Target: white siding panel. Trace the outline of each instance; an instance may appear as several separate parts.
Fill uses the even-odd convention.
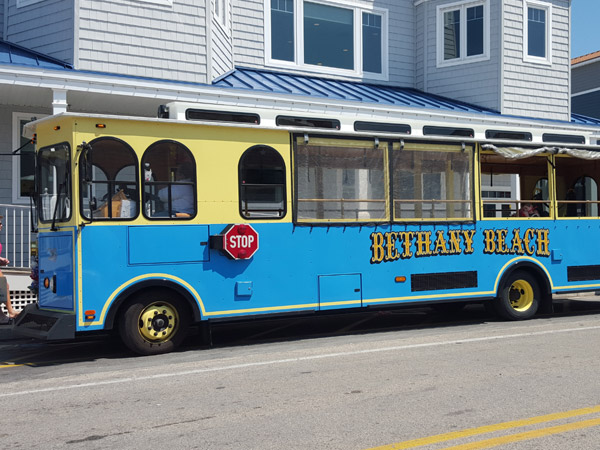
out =
[[[4,0],[9,9],[6,18],[6,35],[4,39],[69,63],[73,63],[74,45],[74,0],[45,0],[43,4],[37,3],[26,7],[16,8],[16,0]]]
[[[525,40],[523,29],[523,0],[505,0],[504,35],[505,42],[504,61],[504,96],[502,108],[502,113],[560,120],[569,120],[569,73],[570,69],[569,36],[569,0],[551,0],[547,1],[552,7],[552,66],[527,62],[523,60]]]
[[[126,75],[205,83],[207,80],[206,1],[188,0],[177,0],[170,6],[139,2],[131,0],[80,0],[79,43],[79,69],[84,70],[106,71]]]

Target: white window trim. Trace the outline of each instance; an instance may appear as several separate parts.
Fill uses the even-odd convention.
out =
[[[526,62],[548,65],[552,65],[552,6],[551,4],[534,0],[524,0],[523,5],[523,60]],[[544,58],[528,55],[528,8],[531,7],[538,9],[544,9],[546,12],[546,57]]]
[[[436,9],[436,43],[437,67],[448,67],[490,60],[490,9],[489,0],[471,0],[442,5],[438,5]],[[474,6],[484,5],[483,50],[483,54],[480,55],[466,56],[467,42],[466,9]],[[448,60],[444,60],[444,13],[450,11],[456,10],[460,10],[460,37],[461,47],[460,49],[461,57]]]
[[[265,33],[264,41],[265,45],[265,65],[273,67],[300,70],[311,73],[363,77],[374,80],[388,81],[389,75],[388,46],[388,13],[386,9],[377,8],[360,3],[324,0],[294,0],[294,43],[295,61],[284,61],[271,58],[271,15],[270,11],[271,1],[264,1]],[[304,46],[303,7],[304,1],[348,9],[352,9],[354,13],[354,70],[339,69],[325,66],[316,66],[304,63]],[[382,69],[381,74],[362,71],[363,54],[362,43],[362,12],[380,15],[382,20],[382,43],[381,47]]]
[[[30,197],[20,195],[20,157],[15,156],[10,159],[12,159],[12,202],[15,204],[30,204]],[[20,140],[21,136],[20,124],[21,120],[31,120],[32,117],[39,119],[47,116],[47,114],[13,112],[12,117],[12,149],[15,150],[21,146]]]

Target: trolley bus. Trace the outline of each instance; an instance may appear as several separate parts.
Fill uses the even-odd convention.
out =
[[[37,136],[36,204],[38,217],[39,301],[24,310],[13,327],[16,334],[47,339],[68,339],[96,332],[117,331],[127,347],[140,354],[164,353],[178,347],[191,325],[255,316],[461,302],[487,302],[500,317],[510,320],[530,319],[540,310],[551,310],[552,294],[600,289],[599,207],[600,155],[594,127],[567,127],[544,121],[470,122],[445,121],[426,116],[379,122],[359,117],[348,119],[306,114],[296,117],[288,111],[239,111],[173,102],[158,119],[63,113],[28,124],[25,132]]]

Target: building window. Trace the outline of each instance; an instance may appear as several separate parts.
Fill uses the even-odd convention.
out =
[[[488,0],[473,2],[449,6],[438,6],[438,21],[437,30],[438,42],[438,66],[450,65],[489,59],[489,4]]]
[[[46,116],[43,115],[37,115],[25,113],[13,113],[13,133],[12,150],[20,149],[16,156],[12,158],[12,174],[13,172],[12,197],[13,203],[25,203],[29,204],[29,198],[33,193],[34,185],[35,163],[35,152],[34,145],[26,138],[22,136],[24,126],[29,122]]]
[[[239,168],[239,181],[240,211],[243,218],[250,219],[273,218],[283,218],[285,214],[285,164],[280,154],[271,147],[263,146],[256,146],[247,150],[240,159]]]
[[[362,15],[363,56],[363,71],[371,73],[382,73],[382,16],[380,15],[363,12]]]
[[[534,1],[528,1],[526,0],[524,4],[524,58],[526,61],[551,64],[551,48],[550,29],[552,13],[551,5]]]
[[[214,14],[216,21],[220,24],[222,28],[226,29],[228,28],[227,24],[227,20],[229,9],[229,0],[214,0]]]
[[[269,64],[298,66],[308,70],[338,74],[367,75],[372,78],[385,79],[387,70],[387,60],[385,52],[385,40],[387,13],[383,10],[366,9],[359,6],[342,6],[321,2],[302,0],[270,0],[267,13],[266,42],[268,46],[267,51]]]
[[[143,192],[143,213],[145,217],[153,219],[190,219],[196,215],[196,167],[193,155],[185,146],[175,141],[167,140],[156,142],[149,147],[144,154],[142,160],[143,178],[142,182]]]

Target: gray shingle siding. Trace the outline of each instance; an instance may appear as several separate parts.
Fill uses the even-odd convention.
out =
[[[0,0],[0,39],[4,39],[5,29],[5,7],[7,6],[6,1],[8,0]]]
[[[581,114],[586,116],[593,117],[600,119],[600,90],[578,96],[572,97],[572,110],[574,113]]]
[[[569,120],[570,99],[569,88],[570,55],[569,50],[569,2],[565,0],[554,0],[546,2],[552,5],[552,66],[524,61],[523,57],[524,51],[523,4],[522,0],[505,0],[504,23],[504,93],[502,109],[502,113],[561,120]]]
[[[207,82],[207,48],[206,5],[205,1],[189,0],[176,0],[171,6],[128,0],[95,0],[80,2],[79,39],[79,55],[77,67],[82,70],[103,71],[134,76],[140,76],[203,83]]]
[[[456,3],[455,1],[441,0],[426,2],[418,6],[419,28],[425,31],[419,31],[419,37],[417,41],[422,40],[423,44],[422,50],[418,56],[418,70],[417,87],[426,91],[471,103],[496,110],[500,109],[500,94],[499,87],[501,70],[499,61],[500,57],[500,2],[490,1],[490,56],[488,60],[460,64],[444,67],[438,67],[437,58],[437,6]]]
[[[388,38],[389,84],[413,87],[415,74],[415,24],[413,12],[413,0],[375,0],[370,2],[374,7],[388,10]],[[251,67],[268,68],[275,68],[266,64],[264,5],[264,0],[234,0],[232,9],[233,17],[233,29],[234,61],[235,65]],[[289,72],[302,72],[286,66],[280,69]],[[377,83],[386,84],[378,79]]]
[[[29,6],[17,8],[15,0],[5,0],[6,4],[5,12],[6,16],[5,34],[4,39],[69,63],[73,63],[74,45],[74,0],[45,0],[41,3],[35,3]]]
[[[245,66],[264,67],[265,58],[264,37],[264,2],[260,0],[234,0],[232,3],[232,32],[233,42],[234,64]]]
[[[598,61],[580,65],[572,68],[571,77],[571,90],[572,94],[592,89],[596,89],[600,87],[600,61]]]

